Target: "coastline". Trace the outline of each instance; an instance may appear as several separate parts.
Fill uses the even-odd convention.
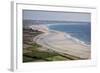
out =
[[[90,54],[91,54],[90,50],[90,46],[85,45],[87,44],[80,43],[78,40],[78,42],[72,39],[72,37],[70,37],[70,35],[63,32],[52,30],[48,31],[47,33],[47,31],[41,34],[36,36],[33,40],[34,41],[38,44],[43,45],[41,46],[48,48],[46,49],[50,49],[61,54],[61,55],[68,56],[69,55],[73,56],[74,59],[76,59],[76,57],[80,59],[90,59]],[[68,37],[65,36],[66,34],[67,36]]]
[[[71,39],[77,42],[78,43],[79,43],[85,46],[90,46],[90,44],[86,44],[85,42],[74,37],[67,33],[66,32],[65,37],[66,37]]]
[[[69,33],[58,31],[52,29],[52,30],[49,31],[54,32],[63,33],[65,37],[70,39],[74,41],[75,42],[79,43],[86,46],[90,46],[90,44],[86,44],[85,42],[80,40],[75,37],[71,36]]]

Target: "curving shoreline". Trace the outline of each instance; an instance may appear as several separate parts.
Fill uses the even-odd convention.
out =
[[[48,49],[54,50],[54,51],[64,55],[64,56],[68,56],[69,55],[73,56],[73,58],[77,58],[76,57],[80,59],[90,59],[91,51],[90,46],[87,46],[81,43],[77,42],[74,40],[70,38],[66,37],[65,36],[66,33],[52,30],[51,30],[47,32],[46,32],[35,37],[34,37],[33,41],[34,41],[38,44],[39,44]]]

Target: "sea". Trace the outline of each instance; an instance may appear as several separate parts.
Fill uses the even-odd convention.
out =
[[[54,30],[64,32],[72,38],[82,43],[89,45],[91,44],[91,23],[89,22],[67,22],[65,23],[55,23],[49,24],[47,25],[50,30]]]

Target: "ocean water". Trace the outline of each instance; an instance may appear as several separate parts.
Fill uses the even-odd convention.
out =
[[[54,30],[64,32],[67,34],[68,34],[72,37],[79,40],[88,45],[92,44],[91,43],[91,23],[87,22],[70,22],[66,23],[60,23],[48,24],[48,28],[52,30]]]

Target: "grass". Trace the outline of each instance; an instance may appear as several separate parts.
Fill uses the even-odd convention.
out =
[[[23,62],[30,62],[35,60],[35,59],[30,57],[24,56],[23,57]]]
[[[53,61],[66,60],[66,58],[59,55],[60,54],[54,53],[43,52],[35,51],[30,52],[32,53],[27,53],[23,55],[24,57],[24,61],[22,62],[35,61],[40,60],[49,61]],[[31,59],[28,59],[29,58]]]
[[[31,50],[31,52],[25,53],[23,55],[23,62],[31,62],[39,60],[46,61],[57,61],[62,60],[66,60],[68,59],[62,56],[57,53],[53,52],[48,52],[50,51],[47,52],[41,51],[36,48],[42,47],[41,46],[35,43],[31,45],[33,46],[25,49],[30,50]]]
[[[59,55],[56,55],[56,56],[45,58],[51,61],[58,61],[59,59],[59,61],[63,60],[67,60],[68,59]]]
[[[42,46],[36,43],[33,43],[32,46],[32,48],[36,49],[37,48],[42,47]]]

